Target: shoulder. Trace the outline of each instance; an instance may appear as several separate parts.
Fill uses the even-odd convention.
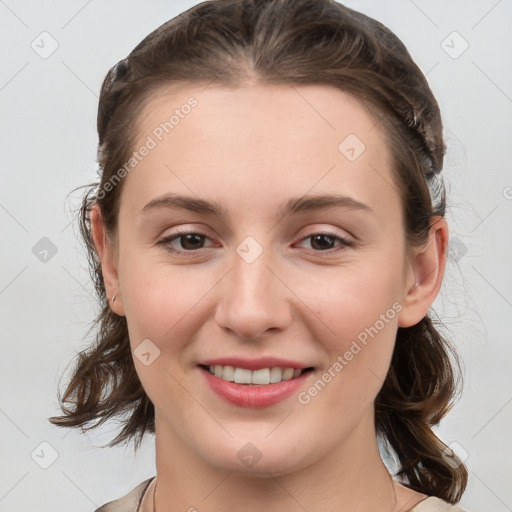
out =
[[[458,505],[453,505],[448,502],[436,497],[428,497],[417,504],[408,512],[469,512],[463,508]]]
[[[138,512],[142,498],[146,490],[153,479],[152,477],[138,485],[123,497],[107,503],[98,508],[95,512]]]

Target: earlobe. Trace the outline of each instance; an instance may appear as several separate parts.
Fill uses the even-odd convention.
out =
[[[120,295],[119,282],[115,252],[111,242],[106,232],[99,206],[97,204],[92,206],[90,211],[91,227],[92,234],[96,250],[101,263],[101,269],[106,293],[110,307],[117,315],[124,316],[124,310]]]
[[[418,323],[426,316],[441,287],[447,258],[448,238],[448,224],[444,218],[437,217],[431,225],[427,242],[415,252],[411,262],[411,271],[404,288],[404,296],[402,302],[403,307],[398,318],[398,327],[409,327]]]

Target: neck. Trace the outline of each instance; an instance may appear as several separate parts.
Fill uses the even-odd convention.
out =
[[[299,509],[329,512],[365,512],[378,509],[384,512],[393,512],[406,509],[400,508],[404,503],[411,502],[411,494],[408,495],[407,502],[399,503],[406,494],[403,487],[393,481],[380,456],[374,429],[372,409],[340,445],[314,462],[291,473],[282,474],[270,470],[248,475],[209,465],[175,435],[177,434],[156,415],[156,455],[157,477],[154,501],[158,512],[179,510],[228,512],[233,510],[277,512],[295,512]]]

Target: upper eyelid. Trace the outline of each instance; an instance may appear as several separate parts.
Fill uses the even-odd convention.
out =
[[[313,235],[325,234],[330,236],[337,237],[344,239],[352,239],[357,240],[357,237],[356,237],[346,230],[342,230],[349,236],[345,236],[344,234],[336,233],[334,228],[324,228],[326,229],[318,228],[312,229],[307,231],[307,233],[301,235],[297,240],[298,241]],[[212,238],[207,232],[208,230],[204,228],[178,228],[177,230],[164,236],[159,237],[160,240],[169,238],[173,237],[177,237],[180,235],[184,236],[190,234],[198,234],[204,236],[208,238]]]
[[[353,240],[354,242],[358,239],[346,230],[342,230],[347,234],[345,235],[340,233],[336,233],[334,228],[324,228],[326,229],[318,228],[314,229],[308,230],[306,234],[300,236],[299,241],[310,236],[321,234],[325,234],[331,236],[336,237],[347,240]]]

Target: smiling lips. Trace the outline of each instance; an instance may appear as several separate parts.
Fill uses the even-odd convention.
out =
[[[199,365],[208,384],[215,393],[229,403],[246,407],[266,407],[277,403],[286,398],[299,389],[312,368],[296,362],[270,357],[253,360],[249,360],[238,358],[227,358],[205,361]]]
[[[261,357],[257,359],[245,359],[237,357],[228,357],[204,361],[199,365],[203,368],[209,370],[211,374],[224,380],[235,383],[248,385],[252,384],[259,385],[267,385],[277,383],[299,377],[304,371],[311,368],[299,362],[273,357]]]

